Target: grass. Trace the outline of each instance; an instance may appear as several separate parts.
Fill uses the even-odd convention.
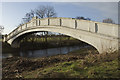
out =
[[[39,58],[28,59],[26,58],[10,58],[3,60],[3,77],[13,77],[21,78],[19,77],[26,78],[119,78],[120,69],[118,66],[118,61],[119,63],[118,56],[118,51],[111,53],[95,54],[95,51],[88,48],[88,50],[84,49],[79,50],[71,52],[71,53],[64,55],[58,55],[49,57]],[[17,73],[14,72],[17,71]]]
[[[29,38],[28,37],[27,42],[33,42],[31,41],[36,42],[45,42],[45,39],[47,39],[47,42],[52,42],[50,41],[55,42],[62,40],[60,41],[65,41],[69,39],[68,38],[70,39],[69,40],[75,40],[79,41],[77,39],[70,37],[66,37],[62,36],[61,37],[59,36],[47,36],[49,37],[44,38],[46,37],[37,37]],[[20,41],[23,42],[25,40],[23,39]],[[34,39],[33,40],[33,38],[34,38]]]
[[[75,61],[75,62],[73,61],[60,63],[56,64],[52,67],[48,67],[43,69],[38,69],[34,71],[29,73],[30,72],[26,72],[30,74],[24,75],[22,75],[26,78],[50,78],[50,77],[53,78],[119,78],[118,72],[119,73],[120,71],[118,69],[118,60],[116,59],[110,62],[105,62],[98,65],[91,66],[87,65],[83,65],[81,60]]]
[[[115,53],[106,54],[108,53],[104,54],[100,54],[94,55],[96,54],[90,54],[85,57],[85,59],[79,59],[75,61],[68,61],[57,63],[51,66],[46,66],[48,67],[38,69],[32,72],[32,73],[30,72],[28,76],[28,74],[26,75],[22,75],[26,78],[30,78],[36,76],[36,78],[120,78],[119,75],[120,71],[118,65],[118,61],[119,61],[117,57],[119,57],[114,55],[117,55],[117,52],[113,52]],[[110,58],[104,59],[107,56]],[[110,56],[111,55],[113,56]]]
[[[64,74],[63,79],[64,77],[68,77],[72,78],[70,77],[74,78],[72,77],[81,78],[119,78],[119,74],[120,70],[118,70],[118,61],[117,57],[116,59],[112,58],[114,59],[110,61],[104,61],[100,62],[98,58],[98,62],[94,62],[92,63],[88,61],[85,61],[89,59],[81,60],[67,62],[64,62],[56,64],[52,67],[49,67],[44,69],[39,73],[38,77],[41,77],[42,76],[41,73],[44,73],[44,75],[48,75],[49,72],[52,74],[48,76],[51,77],[53,73],[56,73],[56,75],[58,74],[57,78],[58,76],[58,78],[62,76],[59,76],[59,73]],[[94,58],[93,60],[95,60]]]

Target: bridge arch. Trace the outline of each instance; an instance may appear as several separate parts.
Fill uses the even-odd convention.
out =
[[[88,34],[83,31],[79,32],[81,31],[69,28],[58,26],[43,26],[33,27],[35,26],[32,27],[21,32],[12,38],[13,39],[8,40],[8,43],[11,44],[12,47],[18,47],[21,45],[19,43],[20,37],[24,37],[24,35],[32,32],[34,32],[47,31],[61,33],[72,37],[84,42],[89,44],[95,48],[99,51],[99,49],[96,44],[94,40],[91,39],[94,39],[90,36],[89,38],[89,35],[86,35]]]
[[[118,25],[112,24],[102,23],[91,21],[84,20],[80,20],[68,18],[51,18],[39,19],[35,17],[30,21],[31,22],[26,23],[21,26],[18,27],[9,34],[8,35],[8,36],[4,38],[4,41],[6,41],[13,47],[19,47],[19,41],[22,36],[23,38],[25,34],[33,32],[46,31],[61,33],[72,37],[87,43],[91,45],[97,49],[99,53],[103,53],[105,52],[118,50],[118,38],[119,40],[118,33]]]

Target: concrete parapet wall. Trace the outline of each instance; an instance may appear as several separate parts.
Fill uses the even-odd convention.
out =
[[[112,24],[99,23],[98,24],[98,33],[108,35],[109,36],[118,37],[118,25]]]
[[[21,27],[22,26],[18,27],[17,31],[21,31]]]
[[[27,25],[27,27],[32,27],[32,22],[28,22]]]
[[[29,22],[28,21],[27,26],[26,24],[22,25],[22,28],[22,29],[26,29],[26,25],[27,27],[38,26],[45,26],[43,25],[47,26],[47,25],[62,26],[72,28],[76,29],[74,28],[86,31],[98,33],[110,36],[117,37],[118,37],[118,25],[105,23],[98,22],[85,20],[81,20],[69,18],[52,18],[38,19],[34,18]],[[20,32],[21,28],[18,28],[18,32],[19,30]],[[97,30],[95,29],[97,28]],[[96,26],[97,24],[97,27]]]
[[[88,31],[93,32],[95,32],[95,22],[89,21],[88,24],[89,22],[88,28],[89,26],[88,30],[89,29]]]
[[[71,28],[75,28],[75,20],[73,19],[61,19],[61,26],[70,27]]]
[[[43,25],[48,25],[48,19],[46,18],[47,19],[42,19],[41,18],[40,23],[41,27]]]
[[[56,18],[51,18],[53,19],[49,19],[49,25],[61,26],[60,25],[60,19]]]
[[[23,26],[22,24],[22,29],[26,29],[26,24],[24,24]]]
[[[79,29],[89,31],[89,21],[87,24],[86,21],[82,20],[77,20],[77,29]]]

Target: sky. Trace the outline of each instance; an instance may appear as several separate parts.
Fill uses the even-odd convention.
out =
[[[21,23],[22,19],[23,18],[24,18],[26,13],[30,12],[30,11],[35,9],[38,8],[39,5],[45,5],[52,6],[54,7],[57,14],[57,17],[64,17],[75,18],[77,16],[82,16],[86,18],[91,18],[92,21],[95,21],[102,22],[103,19],[110,18],[116,23],[118,23],[118,3],[116,2],[4,2],[0,3],[1,6],[2,4],[2,11],[0,13],[2,13],[2,24],[0,24],[0,25],[4,26],[4,30],[3,34],[7,34],[9,33],[13,30]]]

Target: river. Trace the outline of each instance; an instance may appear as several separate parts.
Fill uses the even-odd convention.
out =
[[[16,53],[2,53],[2,58],[13,57],[25,57],[32,58],[39,57],[52,56],[59,54],[66,54],[72,51],[78,50],[85,47],[88,47],[90,46],[84,46],[84,47],[78,46],[68,46],[68,47],[54,48],[47,49],[37,50],[30,50],[24,51],[20,51]]]

